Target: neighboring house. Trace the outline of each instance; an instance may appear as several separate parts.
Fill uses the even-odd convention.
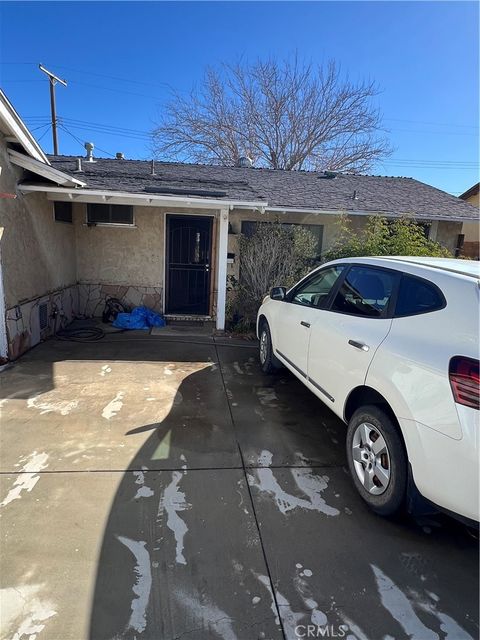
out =
[[[480,202],[479,189],[480,183],[477,183],[461,195],[459,197],[477,208],[477,220],[473,222],[464,222],[462,228],[462,233],[464,237],[462,251],[462,255],[468,257],[478,260],[480,255],[480,225],[479,214]]]
[[[308,225],[318,239],[318,252],[322,255],[335,239],[340,214],[349,214],[360,229],[370,215],[400,216],[409,215],[425,225],[429,236],[455,251],[464,221],[475,220],[476,209],[463,201],[413,179],[309,172],[293,172],[245,167],[225,167],[126,160],[118,153],[118,159],[46,157],[4,95],[0,93],[0,190],[5,197],[0,200],[1,259],[5,308],[0,310],[0,356],[13,359],[51,333],[55,326],[76,316],[102,316],[106,298],[116,296],[129,305],[145,305],[176,318],[212,319],[220,331],[225,327],[226,275],[239,273],[238,237],[242,230],[248,233],[254,222],[279,218],[286,223]]]

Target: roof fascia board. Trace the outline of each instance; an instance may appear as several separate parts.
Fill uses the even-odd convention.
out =
[[[12,149],[8,149],[8,154],[12,163],[37,174],[54,182],[61,185],[74,187],[77,186],[85,186],[85,183],[67,174],[41,162],[33,158],[20,153]]]
[[[26,152],[33,158],[46,165],[51,164],[39,145],[4,93],[0,89],[0,117],[6,124],[15,140],[22,145]]]
[[[121,192],[104,190],[75,189],[67,188],[61,189],[47,185],[20,184],[18,188],[22,192],[45,192],[49,200],[71,201],[88,203],[90,202],[118,204],[136,204],[140,206],[162,206],[162,202],[167,206],[186,206],[201,209],[224,209],[243,208],[263,211],[267,202],[245,202],[230,200],[219,200],[215,199],[162,196],[151,194]]]
[[[283,207],[267,207],[265,209],[265,213],[281,213],[279,214],[295,213],[321,215],[337,215],[360,216],[381,216],[389,218],[397,218],[402,216],[434,221],[443,221],[462,222],[466,220],[478,220],[478,214],[473,213],[471,216],[440,216],[437,214],[427,214],[410,212],[405,214],[380,211],[336,210],[311,209],[307,208],[303,209]]]
[[[199,209],[223,208],[236,209],[258,210],[262,213],[293,213],[323,215],[376,216],[380,215],[391,218],[398,218],[401,214],[373,211],[328,210],[307,208],[269,207],[267,202],[253,202],[243,201],[189,198],[185,197],[161,196],[152,194],[136,193],[102,190],[59,188],[46,185],[20,184],[19,190],[26,193],[31,192],[46,192],[49,200],[71,201],[87,203],[92,202],[118,204],[133,204],[139,206],[167,206],[186,206]],[[474,208],[471,216],[443,216],[424,214],[406,214],[419,219],[458,222],[469,220],[479,220]]]
[[[469,198],[478,194],[480,189],[480,183],[476,183],[471,187],[459,196],[459,198],[463,200],[467,200]]]

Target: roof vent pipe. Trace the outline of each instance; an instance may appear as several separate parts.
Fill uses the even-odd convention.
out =
[[[125,159],[124,154],[123,152],[117,152],[116,155],[116,159],[119,160],[123,160]]]
[[[151,175],[155,175],[155,162],[152,158],[151,163]]]
[[[243,168],[250,168],[254,165],[252,159],[246,156],[242,156],[240,157],[239,157],[237,162],[237,166]]]
[[[74,170],[74,174],[75,173],[83,172],[82,167],[82,160],[81,158],[77,158],[76,161],[76,169]]]
[[[94,144],[91,142],[85,142],[84,146],[86,150],[87,154],[86,157],[86,161],[91,162],[95,161],[94,160],[93,156]]]

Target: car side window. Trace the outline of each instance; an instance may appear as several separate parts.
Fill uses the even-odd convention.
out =
[[[403,274],[400,285],[395,310],[395,317],[402,317],[432,312],[440,309],[445,306],[445,300],[440,290],[434,285],[423,279],[405,274]]]
[[[384,316],[391,298],[397,277],[396,273],[365,266],[352,266],[348,272],[333,302],[331,310],[338,312],[373,318]]]
[[[338,278],[344,269],[345,265],[337,265],[323,269],[309,278],[295,289],[290,302],[297,304],[318,308],[324,308],[328,297]]]

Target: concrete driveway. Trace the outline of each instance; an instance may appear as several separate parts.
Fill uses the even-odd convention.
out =
[[[143,336],[134,333],[87,344],[51,341],[39,346],[2,374],[0,523],[1,531],[1,638],[8,640],[211,639],[239,640],[313,638],[455,640],[478,637],[478,543],[458,524],[446,518],[385,520],[371,514],[354,491],[345,467],[344,426],[287,371],[271,378],[260,374],[255,346],[211,339]]]

